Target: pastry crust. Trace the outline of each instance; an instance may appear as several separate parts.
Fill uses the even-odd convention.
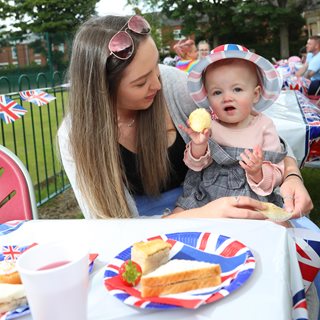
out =
[[[169,257],[169,253],[171,248],[171,244],[170,244],[165,241],[161,239],[156,239],[146,242],[139,242],[134,244],[131,250],[131,259],[140,265],[142,270],[142,273],[145,274],[149,273],[168,261]]]
[[[0,283],[15,284],[20,284],[22,283],[18,272],[16,269],[15,261],[7,260],[2,260],[4,261],[0,261]]]
[[[163,295],[167,294],[184,292],[186,291],[204,288],[216,286],[221,283],[221,269],[219,264],[213,264],[191,260],[179,260],[175,259],[170,261],[166,264],[160,267],[153,272],[141,278],[141,293],[142,297],[147,297]]]

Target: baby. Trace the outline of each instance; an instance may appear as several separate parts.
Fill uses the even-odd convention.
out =
[[[228,196],[248,196],[266,202],[271,202],[281,207],[283,204],[281,196],[275,193],[274,189],[282,183],[284,167],[283,160],[287,152],[282,152],[281,144],[275,127],[271,119],[261,113],[277,99],[281,89],[281,80],[272,64],[262,57],[251,52],[239,45],[224,45],[218,47],[208,56],[197,64],[189,75],[188,86],[191,96],[198,106],[206,108],[210,107],[214,116],[210,128],[199,133],[188,127],[179,126],[190,136],[191,141],[187,145],[184,157],[184,161],[189,168],[184,184],[183,195],[177,200],[177,207],[185,209],[202,206],[207,203],[218,198]]]

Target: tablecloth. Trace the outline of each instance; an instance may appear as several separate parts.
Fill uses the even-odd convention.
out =
[[[318,160],[320,159],[320,109],[315,104],[299,91],[290,90],[288,91],[282,91],[279,97],[274,104],[263,112],[272,119],[278,131],[279,135],[285,139],[289,143],[300,166],[302,166],[307,162]]]
[[[236,316],[237,320],[246,319],[275,319],[279,320],[298,319],[308,319],[305,303],[304,289],[296,253],[295,244],[289,235],[287,229],[267,221],[219,219],[148,219],[144,220],[138,219],[116,220],[35,220],[24,223],[14,231],[1,236],[0,240],[2,245],[23,245],[34,242],[41,243],[59,240],[77,239],[80,245],[84,243],[89,244],[90,251],[99,253],[91,279],[88,303],[88,319],[156,319],[160,318],[175,319],[213,319],[226,320],[232,319]],[[161,233],[194,231],[211,232],[228,236],[240,241],[250,248],[256,259],[256,267],[253,274],[243,286],[225,298],[194,310],[143,310],[127,306],[110,295],[103,284],[103,277],[106,265],[114,256],[127,247],[140,240],[160,234]],[[31,319],[26,316],[22,319]]]

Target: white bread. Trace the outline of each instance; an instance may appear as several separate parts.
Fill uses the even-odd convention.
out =
[[[1,282],[0,287],[0,313],[3,313],[14,309],[20,306],[27,304],[27,300],[25,291],[23,285],[19,284],[2,284]]]
[[[198,289],[216,286],[221,283],[221,270],[220,265],[205,262],[190,260],[183,260],[173,259],[147,275],[141,277],[141,293],[142,297],[148,297],[183,292]]]
[[[154,270],[160,266],[168,261],[169,257],[169,253],[171,248],[171,244],[170,244],[165,241],[161,239],[155,239],[147,242],[139,242],[134,244],[131,250],[131,259],[140,265],[142,269],[142,274],[146,274]]]
[[[266,202],[262,203],[267,207],[265,210],[259,210],[259,212],[263,213],[266,217],[273,221],[277,222],[281,222],[289,220],[292,216],[292,213],[288,212],[282,208],[281,208],[277,206],[272,203]]]

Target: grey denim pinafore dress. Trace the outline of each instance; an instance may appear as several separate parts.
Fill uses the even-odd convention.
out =
[[[182,195],[178,199],[176,205],[184,209],[189,209],[203,206],[211,201],[222,197],[235,196],[248,196],[255,199],[266,202],[271,202],[281,207],[283,206],[283,201],[281,196],[274,192],[267,196],[261,196],[256,194],[250,187],[245,176],[245,171],[239,166],[240,153],[244,152],[245,148],[227,147],[222,147],[210,139],[209,142],[213,161],[211,165],[199,172],[189,169],[184,182]],[[264,151],[264,159],[273,163],[277,163],[283,160],[287,153],[283,152]]]

